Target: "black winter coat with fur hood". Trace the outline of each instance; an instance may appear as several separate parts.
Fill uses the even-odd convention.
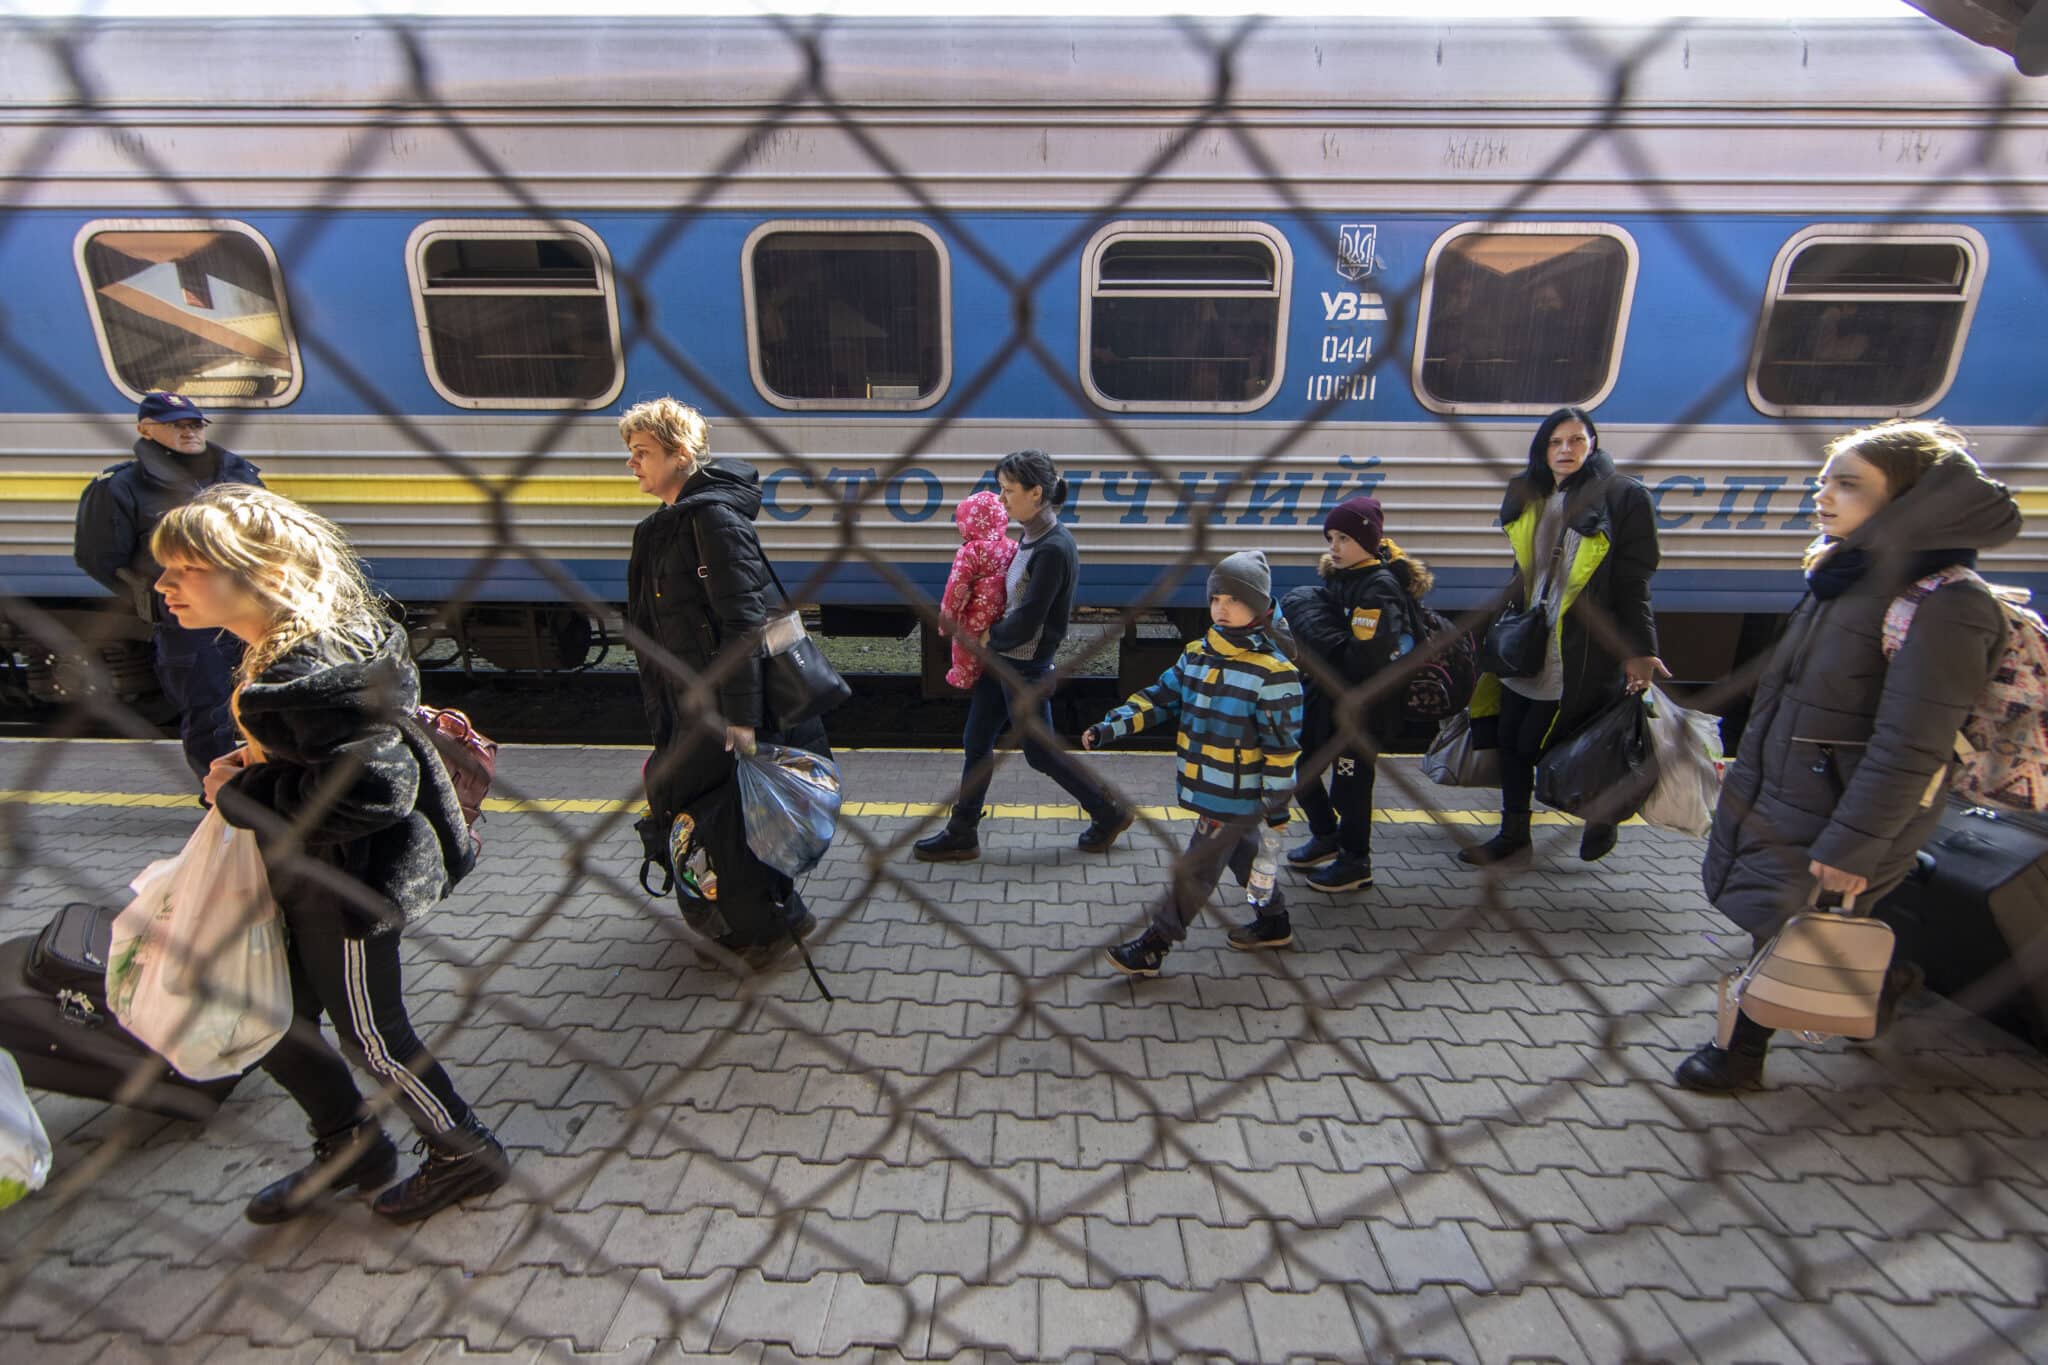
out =
[[[228,823],[254,831],[265,853],[274,893],[289,917],[330,911],[343,917],[350,938],[395,931],[439,902],[472,869],[476,857],[452,782],[412,711],[419,701],[419,681],[401,626],[379,620],[323,633],[293,647],[238,693],[235,705],[242,727],[263,755],[223,787],[217,807]]]
[[[1421,560],[1387,551],[1387,558],[1369,560],[1350,568],[1339,568],[1327,553],[1318,562],[1319,582],[1294,589],[1283,598],[1281,610],[1304,658],[1300,660],[1305,692],[1303,750],[1322,744],[1334,733],[1337,678],[1346,689],[1364,684],[1417,642],[1414,605],[1426,597],[1433,585],[1433,574]],[[1389,688],[1367,710],[1367,725],[1377,737],[1390,734],[1401,710],[1406,688]]]

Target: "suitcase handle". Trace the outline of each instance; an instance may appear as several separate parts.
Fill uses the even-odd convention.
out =
[[[1856,895],[1822,890],[1817,882],[1808,895],[1806,903],[1808,907],[1819,911],[1834,912],[1852,916],[1856,914]]]

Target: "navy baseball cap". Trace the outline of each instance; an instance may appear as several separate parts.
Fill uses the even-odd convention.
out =
[[[138,421],[176,422],[189,420],[210,421],[199,407],[191,400],[179,394],[166,392],[151,392],[144,395],[138,409]]]

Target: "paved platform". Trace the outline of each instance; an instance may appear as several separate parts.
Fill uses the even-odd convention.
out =
[[[1288,880],[1297,944],[1278,954],[1228,952],[1223,901],[1156,982],[1113,977],[1099,948],[1136,928],[1187,824],[1153,823],[1104,856],[1079,855],[1059,795],[1014,759],[998,778],[980,863],[927,867],[896,851],[956,775],[957,754],[852,752],[843,759],[853,816],[806,892],[825,922],[814,955],[838,999],[822,1001],[799,966],[742,982],[700,957],[676,913],[633,888],[636,751],[508,749],[482,867],[408,944],[413,1014],[516,1159],[512,1187],[408,1231],[383,1225],[352,1199],[281,1229],[244,1224],[241,1202],[301,1158],[305,1138],[291,1103],[257,1075],[203,1128],[39,1095],[58,1153],[51,1187],[0,1216],[0,1358],[20,1362],[233,1361],[1123,1358],[1993,1362],[2048,1358],[2048,1063],[1937,997],[1917,997],[1879,1043],[1779,1046],[1765,1093],[1711,1100],[1674,1090],[1669,1069],[1710,1032],[1711,982],[1745,943],[1707,907],[1697,887],[1698,842],[1633,826],[1604,863],[1579,864],[1573,826],[1545,826],[1537,864],[1490,888],[1427,810],[1476,827],[1475,797],[1384,774],[1374,889],[1332,898]],[[179,846],[198,814],[169,745],[0,743],[0,935],[31,931],[68,899],[118,899],[126,875]],[[1113,754],[1088,760],[1142,801],[1170,801],[1166,759]]]

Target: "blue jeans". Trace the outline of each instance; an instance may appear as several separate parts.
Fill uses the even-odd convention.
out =
[[[986,765],[1002,732],[1012,724],[1014,699],[993,669],[988,670],[973,686],[963,737],[964,760],[961,790],[948,827],[959,832],[978,827],[992,775]],[[1029,766],[1049,777],[1074,798],[1092,820],[1106,819],[1119,808],[1114,795],[1081,768],[1068,752],[1027,731],[1020,745]],[[1033,684],[1051,671],[1051,664],[1010,661],[1023,683]],[[1036,715],[1046,734],[1053,732],[1049,694],[1037,702]]]
[[[202,779],[213,761],[242,743],[229,708],[236,670],[243,654],[240,640],[222,630],[188,630],[167,619],[153,627],[155,670],[161,688],[180,714],[180,734],[188,764]]]

